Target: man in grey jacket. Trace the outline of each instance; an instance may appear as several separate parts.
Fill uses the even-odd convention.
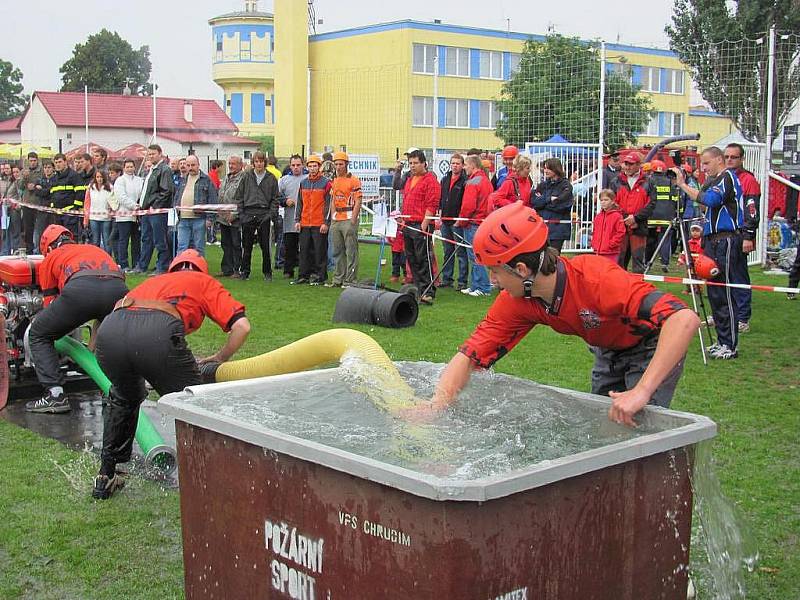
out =
[[[270,222],[277,217],[278,207],[278,186],[276,178],[266,170],[266,156],[262,151],[256,151],[252,158],[253,169],[245,173],[235,195],[242,232],[242,249],[241,280],[249,280],[253,245],[257,239],[262,252],[262,272],[265,281],[272,281],[272,272],[270,248]]]
[[[290,173],[281,177],[278,183],[279,202],[284,212],[283,225],[284,269],[284,278],[294,278],[294,272],[298,265],[299,245],[299,234],[295,228],[295,211],[300,185],[307,175],[303,173],[303,158],[296,154],[290,157]]]
[[[221,273],[217,276],[239,278],[242,258],[241,227],[237,212],[220,211],[217,216],[217,221],[220,225],[221,243],[222,250]],[[229,156],[227,163],[227,172],[219,190],[219,204],[236,204],[235,196],[244,175],[242,158],[238,156]]]
[[[140,205],[142,209],[168,209],[172,207],[172,201],[174,193],[174,185],[172,173],[168,162],[162,154],[162,148],[157,144],[148,145],[147,157],[152,166],[145,178]],[[168,217],[166,211],[153,214],[143,215],[141,219],[141,253],[137,271],[142,272],[147,271],[154,249],[158,252],[155,274],[161,274],[166,273],[171,259],[167,243],[167,227]]]

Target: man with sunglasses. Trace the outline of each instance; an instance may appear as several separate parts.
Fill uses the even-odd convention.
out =
[[[742,196],[744,225],[740,230],[743,239],[742,249],[745,256],[754,250],[754,246],[759,224],[759,211],[761,192],[760,185],[753,173],[743,168],[744,150],[742,144],[732,143],[727,145],[724,151],[724,159],[726,168],[734,170],[742,188]],[[752,291],[748,289],[733,288],[732,293],[739,312],[738,332],[743,333],[750,331],[750,321],[752,309]],[[751,284],[746,260],[737,262],[731,274],[733,283]]]

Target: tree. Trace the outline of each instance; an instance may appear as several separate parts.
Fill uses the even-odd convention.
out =
[[[102,29],[99,33],[89,36],[84,44],[77,44],[73,51],[73,55],[60,69],[63,84],[60,91],[83,91],[87,85],[90,92],[111,92],[122,93],[127,83],[134,95],[151,94],[151,87],[148,83],[151,70],[148,46],[143,46],[136,50],[117,33]]]
[[[774,76],[775,92],[771,100],[774,117],[772,135],[776,134],[800,92],[800,68],[797,63],[800,52],[800,13],[796,0],[738,0],[730,10],[727,0],[675,0],[672,25],[665,28],[672,49],[689,68],[699,91],[714,110],[731,118],[745,137],[752,141],[764,142],[766,138],[766,105],[770,26],[777,29]]]
[[[23,86],[21,82],[23,77],[22,72],[10,62],[0,59],[0,120],[5,120],[20,115],[27,104],[28,100],[28,96],[23,93]]]
[[[596,143],[599,139],[600,75],[600,62],[596,45],[557,35],[550,35],[544,41],[526,40],[517,73],[503,85],[497,107],[502,115],[497,122],[496,134],[508,144],[522,145],[526,142],[543,141],[558,133],[572,142]],[[629,78],[616,73],[608,73],[606,81],[604,141],[608,149],[636,143],[638,135],[647,128],[651,115],[650,97],[638,93],[638,87],[632,85]]]

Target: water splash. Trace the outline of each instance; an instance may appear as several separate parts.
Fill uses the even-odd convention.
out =
[[[745,581],[745,572],[754,572],[759,558],[754,539],[744,519],[722,492],[711,450],[711,440],[696,445],[694,467],[691,477],[694,494],[694,521],[692,545],[691,571],[696,576],[702,587],[711,592],[716,600],[738,600],[746,598]]]

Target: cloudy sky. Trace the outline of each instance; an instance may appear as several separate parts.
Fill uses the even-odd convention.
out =
[[[170,96],[221,99],[221,91],[211,80],[211,51],[209,18],[244,8],[244,0],[191,0],[187,2],[144,0],[120,3],[103,0],[83,0],[79,3],[48,0],[27,0],[18,4],[19,10],[4,10],[1,58],[22,69],[26,94],[38,90],[57,90],[61,83],[59,67],[71,57],[74,46],[104,27],[117,32],[136,48],[149,44],[153,66],[152,74],[162,95]],[[450,24],[506,29],[510,18],[510,30],[528,33],[546,33],[549,27],[562,34],[636,45],[669,47],[663,27],[670,21],[672,3],[665,0],[650,1],[644,11],[629,0],[567,0],[557,2],[506,0],[438,0],[429,3],[405,2],[388,3],[359,0],[315,0],[316,15],[324,21],[317,28],[318,33],[364,25],[406,19],[429,21],[437,19]],[[260,0],[260,10],[272,12],[273,0]]]

